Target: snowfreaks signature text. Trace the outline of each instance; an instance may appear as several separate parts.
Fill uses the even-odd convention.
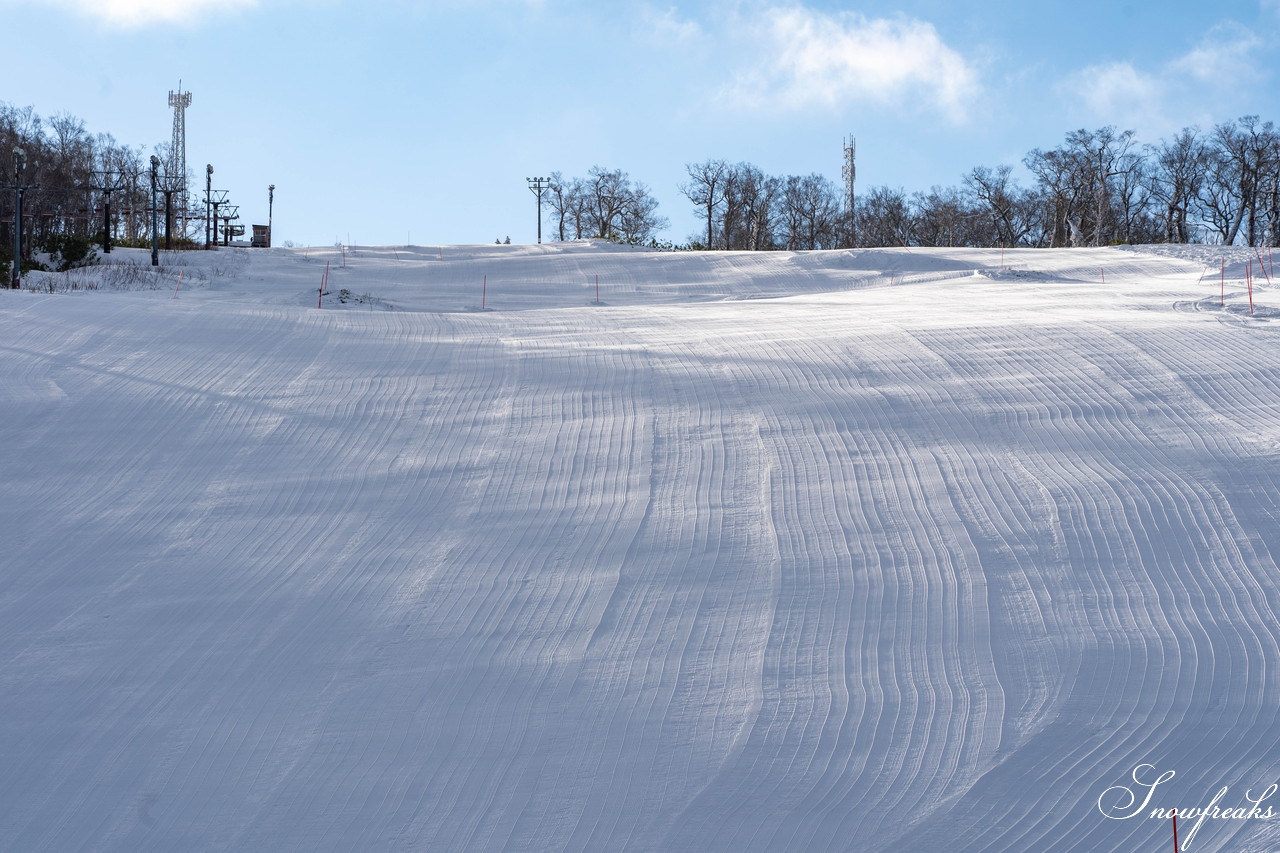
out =
[[[1174,778],[1177,772],[1170,770],[1158,774],[1152,764],[1139,764],[1131,774],[1135,787],[1117,785],[1105,790],[1098,799],[1098,808],[1106,818],[1120,820],[1134,818],[1146,813],[1150,819],[1170,820],[1175,810],[1179,821],[1195,821],[1180,848],[1187,850],[1205,820],[1236,820],[1271,819],[1277,816],[1270,804],[1263,810],[1262,803],[1272,797],[1280,786],[1272,784],[1255,797],[1251,789],[1245,792],[1245,800],[1250,804],[1233,807],[1220,805],[1229,793],[1229,787],[1223,786],[1205,806],[1190,808],[1171,808],[1151,805],[1157,786]]]

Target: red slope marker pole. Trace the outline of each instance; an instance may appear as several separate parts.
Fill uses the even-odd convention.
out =
[[[1265,278],[1267,279],[1269,285],[1271,282],[1271,275],[1268,273],[1266,265],[1261,256],[1259,248],[1255,246],[1255,254],[1259,262],[1259,266]]]
[[[487,274],[486,274],[483,281],[482,286],[482,301],[481,310],[486,311],[487,290]]]
[[[1251,315],[1254,315],[1254,309],[1252,295],[1253,284],[1252,265],[1251,260],[1246,267],[1246,277],[1248,290],[1250,311]]]
[[[1202,283],[1204,278],[1207,273],[1208,268],[1206,267],[1202,273],[1202,274],[1200,278],[1197,283],[1198,284]]]
[[[1175,853],[1179,850],[1177,827],[1177,820],[1176,809],[1171,809],[1173,828],[1174,849]]]
[[[1220,285],[1220,307],[1225,307],[1225,257],[1222,261]]]
[[[178,294],[182,278],[183,271],[179,269],[179,273],[175,287],[174,293],[172,298],[178,298]]]
[[[599,304],[600,301],[599,296],[599,279],[598,274],[595,277],[596,304]]]
[[[1105,267],[1101,268],[1100,267],[1101,273],[1101,279],[1102,283],[1105,283]]]

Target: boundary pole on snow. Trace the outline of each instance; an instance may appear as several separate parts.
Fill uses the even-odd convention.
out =
[[[182,279],[182,275],[183,271],[179,269],[179,272],[172,299],[173,298],[178,298],[178,294],[180,286]]]
[[[1177,818],[1176,809],[1171,809],[1173,829],[1174,851],[1178,853],[1179,848],[1177,826]]]
[[[1100,269],[1101,275],[1101,279],[1102,283],[1105,283],[1105,267],[1101,267]]]
[[[599,278],[598,273],[595,277],[595,297],[596,304],[600,304],[599,283]]]
[[[1268,273],[1266,265],[1262,258],[1259,248],[1255,246],[1255,254],[1258,260],[1260,268],[1269,285],[1271,283],[1271,275]]]
[[[1252,316],[1254,313],[1254,309],[1252,295],[1253,284],[1252,261],[1249,261],[1246,267],[1246,280],[1247,284],[1250,313]]]
[[[487,273],[484,277],[482,284],[482,300],[481,311],[486,311],[487,291]]]
[[[1225,257],[1221,263],[1220,294],[1220,307],[1225,307]]]
[[[1205,267],[1196,285],[1198,285],[1203,282],[1203,280],[1208,271],[1208,267]]]

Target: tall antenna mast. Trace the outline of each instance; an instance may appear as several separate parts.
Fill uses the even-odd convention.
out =
[[[844,142],[844,155],[843,174],[845,185],[845,201],[848,220],[848,235],[847,240],[849,248],[855,248],[857,244],[857,231],[855,211],[856,153],[856,137],[847,137]]]
[[[181,80],[177,92],[169,91],[168,104],[174,110],[172,143],[167,171],[167,182],[169,190],[175,190],[179,200],[179,208],[181,220],[180,233],[186,236],[188,211],[185,126],[185,109],[191,105],[192,93],[182,91]]]

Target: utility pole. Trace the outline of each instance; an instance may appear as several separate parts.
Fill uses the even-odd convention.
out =
[[[114,191],[123,188],[123,183],[114,183],[112,177],[112,173],[110,169],[92,172],[97,184],[90,184],[89,190],[101,192],[104,198],[104,220],[103,251],[105,255],[112,252],[111,241],[111,195]],[[123,174],[119,177],[123,182]]]
[[[212,215],[207,228],[211,235],[212,245],[216,247],[218,240],[218,233],[219,207],[227,202],[228,191],[224,190],[209,190],[209,203],[212,208]]]
[[[224,214],[223,243],[224,246],[229,246],[229,240],[233,230],[232,221],[238,218],[238,205],[228,205],[226,213]]]
[[[19,289],[21,284],[22,237],[23,203],[26,189],[39,189],[39,184],[24,185],[21,181],[26,165],[26,154],[22,148],[15,146],[13,150],[14,164],[14,181],[12,185],[0,187],[0,189],[11,189],[15,191],[15,206],[13,236],[14,241],[10,280],[9,286],[13,289]]]
[[[157,197],[159,158],[153,154],[150,159],[151,205],[151,229],[152,235],[151,266],[159,266],[158,255]],[[166,193],[166,216],[168,216],[168,197]],[[166,221],[166,232],[168,226]]]
[[[273,202],[275,185],[273,184],[268,187],[269,193],[269,212],[267,238],[267,247],[270,248],[273,242],[272,235],[272,224]]]
[[[542,199],[543,192],[549,188],[549,178],[543,177],[527,178],[526,179],[530,189],[535,195],[537,200],[537,242],[541,244],[541,221]]]
[[[164,195],[165,203],[165,251],[171,250],[171,235],[173,219],[172,204],[172,198],[175,193],[181,192],[181,188],[170,185],[167,175],[164,184],[160,186],[159,191]]]
[[[211,208],[212,201],[211,178],[214,170],[211,164],[207,164],[206,169],[206,189],[205,193],[206,209],[206,239],[205,246],[206,250],[211,248],[212,231],[213,223],[211,217],[211,211],[215,209]]]

